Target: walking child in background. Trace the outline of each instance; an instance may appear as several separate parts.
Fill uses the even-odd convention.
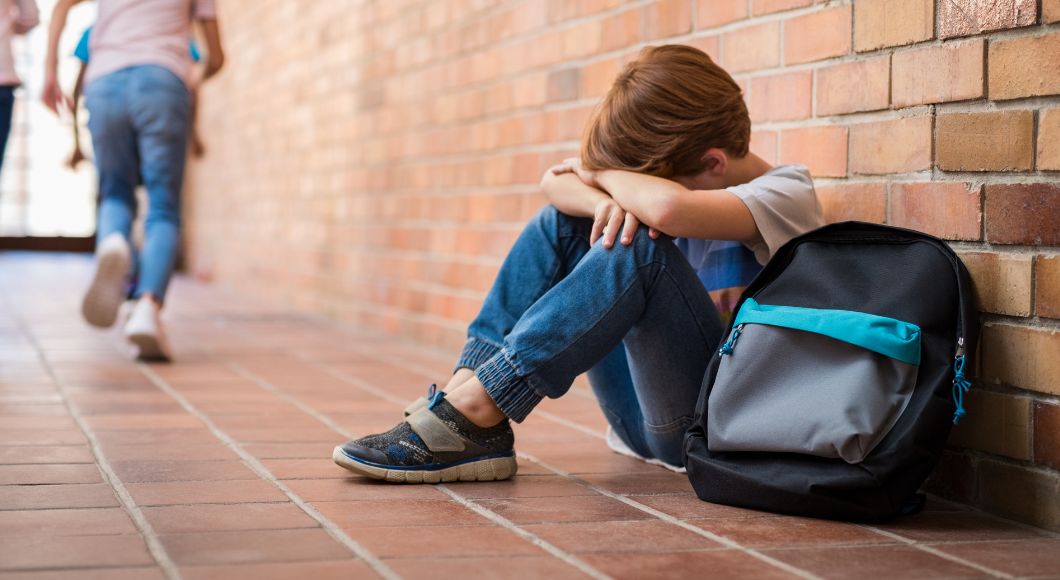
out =
[[[540,183],[551,204],[536,215],[512,247],[480,312],[468,329],[468,339],[444,391],[429,389],[428,396],[409,407],[407,418],[388,432],[353,440],[336,448],[332,457],[340,466],[372,477],[401,482],[505,479],[515,473],[514,436],[508,420],[522,422],[544,397],[562,397],[579,374],[586,372],[609,425],[606,441],[614,451],[680,470],[684,433],[692,422],[704,372],[738,296],[775,251],[792,238],[824,224],[808,169],[798,164],[773,167],[749,151],[750,119],[738,84],[702,51],[684,45],[648,47],[621,72],[588,126],[579,159],[569,159],[546,172]]]
[[[37,26],[39,22],[39,12],[35,0],[0,0],[0,169],[1,171],[7,143],[11,128],[15,89],[20,86],[21,82],[16,72],[11,42],[14,35],[24,35]]]
[[[139,256],[139,275],[133,294],[136,302],[123,331],[142,359],[171,360],[172,354],[159,316],[179,248],[181,191],[192,117],[192,97],[200,83],[217,73],[224,62],[213,0],[98,0],[98,18],[90,36],[91,57],[85,70],[85,98],[98,175],[101,200],[97,236],[97,262],[95,276],[82,302],[82,315],[92,326],[109,327],[114,323],[125,296],[125,287],[132,267],[130,234],[136,213],[135,187],[142,182],[147,191],[148,203],[143,246]],[[61,90],[57,78],[58,43],[71,7],[84,0],[59,0],[54,9],[49,34],[43,101],[54,112],[72,102]],[[205,66],[194,66],[187,47],[193,21],[198,25],[206,47]]]
[[[71,96],[70,111],[72,116],[73,148],[67,165],[72,169],[76,169],[79,164],[86,159],[81,146],[80,135],[79,110],[80,100],[83,93],[85,75],[90,57],[90,37],[92,25],[84,30],[72,55],[81,63]],[[196,114],[197,91],[192,96],[192,113],[190,143],[192,154],[196,157],[201,157],[206,150],[199,135]],[[194,63],[200,63],[201,57],[197,43],[192,38],[189,42],[189,55]]]

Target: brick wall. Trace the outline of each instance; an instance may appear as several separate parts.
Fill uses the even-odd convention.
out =
[[[227,0],[220,4],[229,55],[228,70],[205,90],[201,115],[209,156],[192,168],[188,199],[188,257],[192,271],[257,296],[455,350],[520,225],[544,202],[535,185],[546,166],[576,152],[583,123],[621,65],[646,43],[677,42],[697,45],[721,62],[743,84],[754,123],[753,150],[772,162],[805,162],[814,173],[829,220],[858,219],[915,228],[952,240],[976,278],[984,324],[979,385],[932,487],[946,495],[1053,529],[1060,527],[1060,120],[1060,0],[632,0],[403,0],[306,2]]]

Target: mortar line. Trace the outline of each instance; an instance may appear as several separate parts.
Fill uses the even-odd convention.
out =
[[[327,534],[348,549],[382,577],[391,580],[400,580],[400,576],[381,560],[349,536],[345,532],[273,475],[263,463],[247,451],[235,440],[213,422],[211,418],[192,404],[147,365],[139,362],[135,365],[154,385],[173,399],[189,413],[197,418],[210,430],[212,434],[238,455],[251,470],[285,494],[288,499],[319,524]]]
[[[49,362],[47,356],[37,340],[23,320],[11,306],[8,297],[4,293],[3,301],[18,329],[31,343],[51,380],[59,391],[68,413],[87,439],[97,467],[103,475],[105,481],[115,493],[123,510],[130,518],[146,545],[148,551],[164,575],[170,580],[181,580],[182,576],[163,545],[154,529],[116,473],[103,451],[99,441],[68,394],[66,384],[61,381]]]
[[[590,576],[599,580],[611,578],[575,556],[561,549],[495,512],[456,492],[442,483],[434,486],[465,508],[470,509],[486,519],[510,531],[569,565]],[[237,363],[227,363],[232,368],[267,391],[277,395],[298,407],[301,411],[323,423],[329,428],[348,439],[352,439],[355,435],[339,425],[325,413],[319,412],[292,395],[287,394],[267,380],[246,369]],[[307,360],[300,356],[295,356],[303,363],[325,372],[370,394],[404,406],[405,400],[378,389],[367,382],[353,377],[340,376],[341,371],[333,371],[328,366]]]
[[[716,534],[712,533],[628,498],[598,487],[574,475],[559,468],[549,465],[530,454],[520,452],[519,454],[542,467],[606,496],[618,499],[624,503],[653,515],[668,522],[691,531],[700,530],[700,535],[711,534],[703,537],[715,539]],[[911,547],[978,570],[985,573],[1001,578],[1014,578],[1007,574],[946,553],[908,538],[871,526],[861,525],[861,526],[885,536],[898,540]],[[406,361],[405,366],[418,373],[425,374],[425,370],[417,364],[409,365]],[[752,548],[746,548],[731,540],[727,538],[722,543],[728,546],[730,541],[739,549],[754,552]],[[756,552],[766,559],[774,560],[767,555]],[[389,364],[394,363],[390,360],[376,356]],[[780,561],[782,568],[790,565]]]
[[[1011,579],[1016,577],[1008,574],[947,553],[930,546],[922,544],[913,539],[905,537],[899,534],[885,530],[866,524],[859,524],[859,526],[870,531],[895,540],[900,542],[910,547],[965,566],[970,567],[994,577]]]
[[[571,473],[542,461],[532,454],[520,452],[521,456],[534,463],[558,475],[599,494],[621,502],[667,523],[681,528],[740,552],[765,563],[781,569],[802,578],[820,580],[819,576],[767,555],[755,549],[747,547],[734,540],[699,527],[661,511],[641,503],[633,499],[600,487]]]
[[[818,576],[776,559],[750,548],[743,546],[735,541],[713,533],[688,523],[631,499],[598,487],[572,474],[541,461],[529,454],[518,452],[519,455],[562,477],[566,478],[599,494],[619,501],[665,522],[682,528],[731,548],[742,552],[749,556],[802,578],[810,580],[819,580]],[[423,369],[417,363],[410,364],[404,363],[404,367],[421,374],[425,374]],[[374,356],[379,360],[387,364],[393,365],[392,361],[375,353],[368,356]],[[362,350],[371,352],[371,348]],[[335,371],[343,375],[342,371]]]

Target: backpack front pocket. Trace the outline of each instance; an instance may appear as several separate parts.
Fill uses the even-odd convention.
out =
[[[742,305],[726,343],[721,346],[721,358],[715,382],[708,398],[707,443],[711,451],[792,452],[839,459],[858,464],[887,435],[906,407],[915,386],[920,358],[920,329],[915,324],[861,312],[763,305],[748,297]]]

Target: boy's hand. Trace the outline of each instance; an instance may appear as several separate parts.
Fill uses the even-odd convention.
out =
[[[554,166],[550,169],[554,174],[573,173],[578,176],[581,181],[587,185],[602,189],[596,179],[596,172],[583,167],[579,158],[575,157],[571,157],[563,160],[561,163]]]
[[[620,244],[627,246],[631,244],[640,224],[639,219],[633,214],[626,211],[611,198],[607,198],[598,203],[595,210],[593,224],[590,236],[590,245],[594,244],[598,239],[602,239],[605,248],[611,248],[621,232]],[[659,232],[653,228],[649,228],[649,236],[653,239],[658,239]]]
[[[53,75],[46,75],[41,97],[43,104],[54,113],[58,115],[61,108],[71,109],[73,105],[72,100],[62,92],[57,80]]]
[[[70,157],[67,162],[67,164],[70,169],[75,170],[80,163],[86,159],[83,152],[79,146],[75,146],[72,152]]]

